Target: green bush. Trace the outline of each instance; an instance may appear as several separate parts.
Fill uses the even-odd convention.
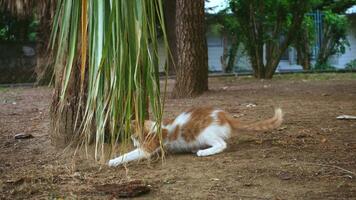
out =
[[[328,63],[319,63],[321,64],[316,63],[313,68],[313,70],[319,71],[328,70],[336,70],[336,68],[330,64]]]
[[[11,15],[10,13],[3,11],[0,10],[0,41],[35,41],[36,39],[37,28],[39,23],[38,20],[36,20],[34,16],[31,16],[27,18],[21,19],[19,19]]]
[[[349,63],[348,62],[345,66],[345,69],[349,70],[353,70],[356,69],[356,59],[351,60]]]

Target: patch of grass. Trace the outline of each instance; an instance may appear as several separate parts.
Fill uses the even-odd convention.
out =
[[[275,74],[272,79],[273,80],[312,80],[316,81],[333,80],[356,80],[356,73],[351,72],[348,72],[344,73],[301,73],[281,74]],[[227,82],[233,82],[237,80],[235,79],[242,80],[257,80],[259,79],[255,79],[252,75],[244,75],[240,76],[229,76],[215,77],[219,80],[223,80]]]
[[[278,80],[317,80],[321,81],[326,80],[356,80],[356,73],[296,73],[292,74],[278,74],[274,75],[273,79]]]
[[[1,93],[4,92],[8,91],[8,87],[1,87],[0,85],[0,91]]]

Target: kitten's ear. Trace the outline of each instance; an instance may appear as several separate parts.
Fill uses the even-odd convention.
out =
[[[130,128],[135,128],[137,123],[136,120],[131,120],[130,126],[132,127]]]

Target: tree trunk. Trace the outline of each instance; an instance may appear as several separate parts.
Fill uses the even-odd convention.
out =
[[[167,55],[168,73],[170,75],[176,74],[177,62],[178,58],[177,54],[177,50],[176,29],[176,0],[165,0],[164,3],[164,14],[166,31],[168,42],[169,47],[171,55],[169,54]]]
[[[302,41],[303,44],[300,44],[304,46],[299,46],[296,48],[297,52],[297,64],[301,65],[304,71],[305,70],[310,70],[310,48],[308,42],[309,41]]]
[[[177,0],[176,27],[178,60],[178,66],[176,82],[173,92],[173,97],[180,98],[197,96],[208,90],[208,67],[207,46],[205,32],[204,2],[205,0]]]
[[[265,77],[265,66],[263,60],[263,46],[261,45],[254,45],[256,46],[250,49],[252,51],[250,54],[250,61],[253,69],[254,77],[260,79],[266,78]]]
[[[227,71],[229,72],[233,72],[236,58],[238,50],[239,44],[238,39],[237,41],[236,36],[234,36],[232,40],[232,42],[229,52],[228,62],[227,67]]]
[[[326,65],[328,62],[329,57],[333,54],[331,52],[332,48],[331,48],[333,44],[332,29],[329,25],[326,24],[325,23],[323,32],[324,30],[322,41],[319,52],[317,56],[317,61],[316,65],[322,66],[320,65]]]
[[[235,62],[237,54],[238,46],[238,41],[236,37],[236,35],[232,35],[232,42],[230,48],[228,48],[228,35],[225,31],[223,34],[223,54],[220,58],[221,66],[222,64],[222,69],[224,73],[229,73],[233,72]]]
[[[264,52],[263,44],[264,46],[263,37],[263,27],[260,20],[256,16],[256,10],[262,9],[263,5],[263,1],[262,3],[258,6],[253,3],[249,3],[249,11],[248,32],[249,37],[248,35],[247,47],[249,52],[250,58],[250,62],[253,69],[253,71],[255,78],[257,78],[261,79],[265,78]]]
[[[51,139],[53,144],[59,147],[64,147],[70,144],[76,144],[80,124],[82,119],[83,109],[84,103],[79,109],[80,101],[80,72],[79,65],[73,66],[72,71],[73,72],[68,84],[67,93],[63,104],[63,108],[60,107],[60,100],[61,96],[63,73],[63,67],[56,67],[55,76],[55,85],[50,112],[51,121],[50,126],[51,134]],[[77,115],[79,120],[76,122]]]
[[[229,56],[228,49],[228,37],[226,32],[224,32],[222,33],[223,47],[223,53],[220,57],[220,61],[222,70],[224,73],[228,72],[228,67],[227,60]]]
[[[300,59],[298,64],[301,64],[304,70],[310,70],[310,60],[311,55],[309,41],[310,40],[308,30],[304,28],[302,31],[301,36],[302,36],[301,41],[301,47],[300,51],[302,52],[301,59]],[[298,55],[297,54],[299,60],[299,51],[297,51]]]

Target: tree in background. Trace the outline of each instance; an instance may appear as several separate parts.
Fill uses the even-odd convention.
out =
[[[274,73],[283,54],[291,43],[296,39],[296,34],[300,29],[306,12],[310,11],[313,0],[298,0],[294,1],[282,0],[268,0],[264,1],[258,0],[253,0],[249,1],[245,0],[230,0],[230,7],[236,18],[236,19],[242,28],[240,34],[245,38],[244,46],[250,58],[250,61],[256,78],[272,78]]]
[[[311,49],[312,47],[315,43],[315,34],[314,23],[313,19],[309,16],[305,15],[301,28],[296,32],[296,38],[292,43],[291,45],[296,49],[297,55],[297,64],[301,65],[303,68],[303,70],[310,70],[311,68],[311,58],[312,54]]]
[[[345,53],[346,49],[349,44],[347,38],[346,39],[347,33],[348,22],[346,16],[333,13],[330,11],[324,11],[323,22],[323,30],[322,41],[320,47],[319,53],[317,57],[315,69],[324,69],[328,67],[328,61],[331,56],[340,53],[342,54]]]
[[[175,86],[173,90],[173,96],[177,98],[192,97],[200,94],[208,90],[208,66],[207,45],[205,33],[205,30],[204,0],[177,0],[176,9],[176,26],[177,48],[178,61],[177,62],[177,73]]]
[[[240,26],[233,15],[230,13],[228,8],[222,10],[215,14],[207,14],[207,22],[211,29],[218,32],[218,34],[221,34],[223,43],[223,54],[220,58],[220,60],[223,72],[227,73],[231,73],[233,70],[237,55],[238,50],[243,38],[240,35]]]
[[[322,41],[320,47],[319,53],[317,56],[317,62],[315,68],[318,69],[325,69],[329,67],[328,61],[331,56],[340,53],[344,53],[346,49],[349,45],[347,38],[347,27],[349,26],[347,18],[345,15],[346,10],[356,4],[356,0],[346,0],[340,1],[328,0],[324,0],[315,6],[315,9],[319,9],[323,11],[323,30]]]
[[[27,41],[34,42],[36,39],[36,33],[38,24],[37,20],[34,19],[34,17],[23,18],[17,17],[19,18],[14,18],[9,12],[4,10],[0,11],[0,41],[24,42],[29,42]]]
[[[33,15],[39,21],[38,26],[36,37],[36,45],[37,63],[35,71],[36,73],[36,79],[38,84],[45,84],[49,82],[53,74],[53,65],[51,57],[51,53],[48,49],[49,40],[51,31],[52,21],[54,13],[56,1],[54,0],[0,0],[0,8],[11,13],[13,17],[14,16],[24,23],[19,27],[24,30],[19,32],[27,32],[26,28],[30,22],[29,20],[33,18]]]
[[[347,29],[349,25],[347,19],[345,15],[346,10],[356,4],[356,0],[346,0],[340,1],[328,0],[324,0],[313,4],[312,11],[319,10],[322,12],[322,35],[320,35],[321,40],[318,53],[316,56],[316,63],[313,69],[325,69],[332,68],[328,62],[329,58],[333,55],[344,53],[346,49],[349,45],[347,39]],[[311,54],[310,50],[312,45],[315,45],[315,32],[313,20],[307,15],[303,21],[303,24],[293,45],[296,49],[298,54],[297,59],[298,64],[302,65],[304,70],[310,70],[311,66],[310,62]]]

